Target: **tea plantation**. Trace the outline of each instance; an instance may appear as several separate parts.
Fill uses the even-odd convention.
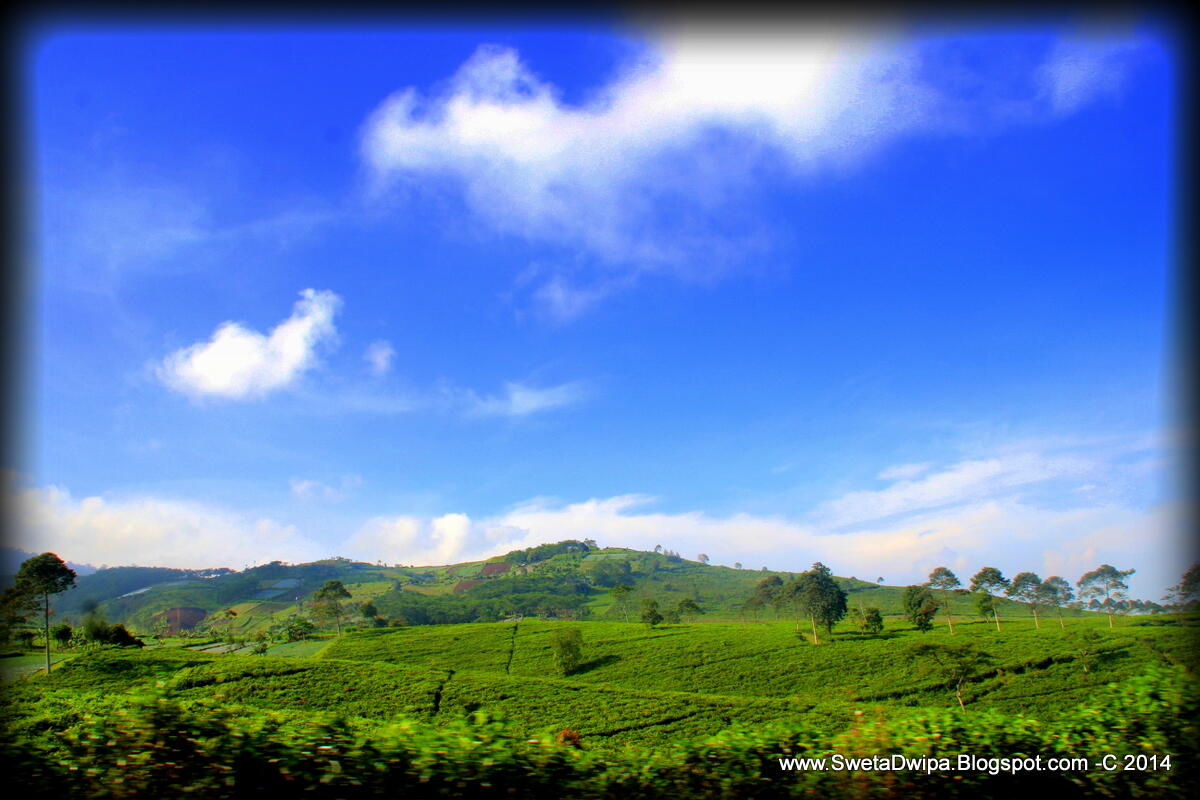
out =
[[[267,790],[314,797],[470,796],[640,797],[717,796],[794,797],[818,792],[857,796],[1005,796],[1024,786],[1053,790],[1065,797],[1184,796],[1195,780],[1195,624],[1175,617],[1121,618],[1111,630],[1105,617],[1084,616],[1050,624],[966,622],[924,633],[894,619],[880,635],[864,635],[843,622],[830,640],[814,646],[790,621],[699,622],[651,627],[635,622],[514,621],[357,630],[336,638],[277,646],[265,655],[224,654],[172,646],[79,653],[51,673],[18,679],[3,694],[8,756],[13,768],[47,796],[132,797],[162,796],[241,797]],[[778,758],[836,753],[912,755],[1172,755],[1171,769],[1017,774],[782,770]],[[915,644],[968,645],[988,658],[961,680],[962,709],[951,680],[935,659],[914,654]],[[566,675],[556,662],[550,635],[565,628],[581,631],[581,661]]]

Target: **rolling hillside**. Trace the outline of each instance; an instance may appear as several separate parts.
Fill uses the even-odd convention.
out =
[[[665,609],[685,598],[695,599],[709,619],[768,621],[780,617],[773,609],[749,611],[743,606],[759,581],[773,575],[787,581],[793,573],[709,565],[667,554],[618,548],[597,548],[578,542],[564,542],[479,561],[440,566],[410,567],[332,559],[296,565],[275,562],[238,572],[230,570],[179,570],[145,567],[112,567],[78,578],[76,587],[55,599],[57,614],[76,620],[94,603],[110,622],[121,622],[143,634],[165,626],[173,632],[217,626],[232,635],[247,636],[282,625],[292,618],[311,616],[307,604],[315,590],[328,580],[338,579],[351,591],[351,624],[358,604],[370,600],[384,620],[409,625],[487,622],[526,617],[599,620],[620,620],[644,598],[656,599]],[[848,593],[850,606],[878,607],[885,616],[900,616],[903,587],[880,585],[848,576],[836,579]],[[952,599],[953,613],[962,620],[976,618],[972,597],[963,595]],[[999,601],[1000,617],[1029,617],[1027,606],[1006,599]],[[619,582],[635,587],[625,609],[617,606],[608,590]],[[236,616],[217,618],[229,608]]]

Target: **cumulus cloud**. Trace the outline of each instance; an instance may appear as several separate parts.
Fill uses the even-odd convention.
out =
[[[346,543],[347,555],[367,560],[378,560],[416,564],[448,564],[469,550],[471,527],[470,519],[463,514],[448,514],[429,520],[408,516],[376,517],[367,521]]]
[[[342,302],[334,292],[304,289],[290,316],[266,335],[231,321],[223,322],[208,341],[197,343],[172,353],[156,368],[157,375],[167,387],[194,398],[213,397],[241,400],[260,397],[291,385],[305,372],[316,364],[316,349],[319,344],[334,340],[337,335],[333,320]]]
[[[982,107],[994,99],[980,86],[1014,83],[1010,63],[981,67],[962,87],[924,68],[945,42],[904,38],[896,30],[819,24],[719,29],[701,23],[657,28],[641,54],[583,103],[566,103],[560,88],[539,76],[512,48],[481,46],[440,89],[426,95],[409,86],[386,99],[365,122],[361,152],[378,187],[454,186],[476,218],[493,229],[589,254],[602,268],[590,281],[567,281],[560,275],[543,278],[530,295],[553,316],[570,319],[641,272],[668,271],[687,278],[709,278],[741,260],[771,234],[757,215],[738,216],[750,188],[768,174],[783,180],[850,169],[903,135],[971,131],[970,118],[1038,118],[1074,112],[1119,82],[1131,44],[1125,41],[1065,42],[1017,78],[1018,96],[995,103],[1002,111]],[[1028,110],[1020,115],[1004,115],[1016,105]]]
[[[883,575],[892,584],[922,582],[935,566],[948,566],[965,578],[986,564],[1010,574],[1030,569],[1043,575],[1058,574],[1072,580],[1103,562],[1139,568],[1133,588],[1149,599],[1158,598],[1161,588],[1176,580],[1183,547],[1176,508],[1165,506],[1142,510],[1093,506],[1059,510],[1040,508],[1013,500],[988,500],[960,505],[940,512],[917,514],[886,524],[862,526],[846,533],[786,518],[743,514],[717,516],[699,512],[663,513],[644,509],[655,500],[645,495],[625,495],[566,504],[534,499],[499,515],[474,521],[459,513],[428,520],[407,516],[373,518],[349,540],[350,553],[362,559],[430,565],[480,559],[517,549],[570,538],[592,538],[604,545],[646,549],[658,543],[691,559],[703,551],[719,564],[743,563],[798,572],[821,560],[841,574],[870,579]]]
[[[35,552],[53,551],[75,562],[98,564],[126,564],[187,568],[226,566],[239,569],[246,565],[274,560],[312,560],[329,555],[293,527],[268,518],[256,518],[192,502],[149,497],[112,501],[97,496],[75,499],[63,488],[23,488],[15,493],[12,545]]]
[[[387,340],[378,340],[371,343],[363,354],[372,375],[379,376],[386,374],[390,369],[395,350]]]
[[[581,244],[603,259],[663,266],[681,256],[678,228],[673,240],[637,233],[652,219],[665,192],[695,209],[720,201],[725,180],[739,172],[729,160],[755,142],[781,148],[795,167],[843,161],[921,122],[930,100],[911,78],[911,59],[889,42],[854,31],[830,29],[771,35],[716,36],[707,31],[683,30],[666,32],[644,58],[582,108],[562,103],[559,89],[534,75],[514,50],[490,45],[479,48],[438,95],[426,99],[410,87],[389,97],[367,121],[363,144],[364,157],[379,179],[410,175],[449,175],[461,181],[471,209],[499,229],[568,244]],[[732,131],[744,140],[735,148],[712,150],[716,131]],[[685,239],[705,229],[700,225],[686,229]]]

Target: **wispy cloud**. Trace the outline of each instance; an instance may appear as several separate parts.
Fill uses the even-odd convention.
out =
[[[378,340],[371,343],[363,354],[372,375],[379,376],[386,374],[390,370],[392,360],[395,354],[395,350],[387,340]]]
[[[212,397],[239,400],[256,398],[289,386],[316,363],[317,345],[335,340],[337,333],[332,321],[342,302],[333,292],[304,289],[290,316],[266,335],[231,321],[223,322],[208,341],[195,344],[171,354],[155,369],[159,379],[169,388],[195,398]]]
[[[1057,116],[1071,114],[1102,96],[1118,94],[1128,76],[1128,63],[1137,51],[1136,42],[1095,33],[1060,39],[1046,60],[1039,68],[1036,76],[1040,90],[1040,96]]]
[[[299,478],[290,479],[289,484],[293,496],[302,501],[312,501],[339,502],[346,499],[350,492],[362,483],[362,476],[354,475],[342,476],[338,488],[315,479]]]
[[[891,466],[883,470],[878,474],[878,478],[882,480],[906,480],[914,478],[926,471],[933,465],[929,462],[924,462],[920,463],[910,463]]]
[[[1002,491],[1064,477],[1085,475],[1093,466],[1086,459],[1065,455],[1050,456],[1034,451],[992,458],[962,461],[919,479],[909,479],[902,476],[886,489],[855,491],[825,502],[817,509],[816,516],[825,524],[835,528],[955,504],[960,504],[995,495]]]
[[[640,272],[669,271],[686,278],[710,277],[745,258],[746,251],[768,233],[751,215],[739,220],[736,213],[768,164],[781,180],[853,168],[899,137],[922,133],[960,133],[971,129],[969,118],[1006,116],[981,107],[988,96],[977,84],[1015,82],[1002,67],[971,77],[975,92],[937,83],[922,66],[941,40],[907,39],[895,29],[782,24],[769,28],[713,28],[703,24],[659,27],[641,55],[583,105],[563,102],[561,89],[538,75],[510,48],[483,45],[438,92],[425,96],[412,87],[398,91],[376,109],[365,125],[361,151],[378,187],[451,183],[459,188],[470,211],[495,230],[589,254],[602,267],[585,283],[551,274],[531,290],[531,297],[557,319],[574,317]],[[1086,43],[1065,40],[1018,79],[1019,95],[998,105],[1024,107],[1026,119],[1071,113],[1118,84],[1135,43],[1105,39]]]
[[[548,387],[538,388],[515,382],[505,382],[503,394],[480,397],[472,391],[461,394],[466,412],[469,416],[489,416],[522,417],[579,403],[587,394],[583,382],[575,381]]]

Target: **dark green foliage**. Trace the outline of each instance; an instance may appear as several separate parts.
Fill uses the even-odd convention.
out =
[[[1126,578],[1134,573],[1133,569],[1122,571],[1108,564],[1104,564],[1082,576],[1077,583],[1080,600],[1085,602],[1094,601],[1109,614],[1110,628],[1113,623],[1112,616],[1114,612],[1122,610],[1128,600]]]
[[[289,642],[305,639],[312,635],[315,631],[315,627],[312,622],[306,619],[295,619],[289,621],[284,628],[284,634]]]
[[[641,613],[640,618],[643,623],[652,628],[664,621],[663,617],[659,610],[657,601],[649,598],[644,598],[641,604]]]
[[[41,599],[42,611],[43,633],[45,644],[45,668],[48,673],[51,669],[50,644],[50,596],[65,592],[75,584],[76,573],[68,567],[56,554],[47,552],[30,558],[23,562],[18,571],[12,588],[18,593]]]
[[[1163,598],[1169,606],[1179,609],[1193,609],[1200,603],[1200,563],[1192,565],[1183,575],[1179,583],[1168,588],[1168,595]]]
[[[556,667],[561,675],[567,676],[573,673],[582,663],[582,632],[577,628],[562,630],[557,630],[551,633],[550,639]]]
[[[903,595],[902,602],[906,617],[910,620],[919,631],[925,632],[931,630],[933,626],[932,621],[938,610],[938,604],[928,586],[907,586]]]
[[[685,598],[680,600],[676,609],[677,615],[682,618],[687,619],[702,615],[704,612],[698,604],[691,598]]]
[[[68,647],[74,631],[68,623],[63,622],[56,625],[51,629],[51,636],[58,644],[60,648]]]
[[[782,594],[812,621],[814,640],[816,640],[816,629],[818,625],[824,628],[827,635],[831,634],[833,624],[844,618],[847,612],[847,595],[833,578],[829,569],[818,561],[808,570],[783,587]]]

